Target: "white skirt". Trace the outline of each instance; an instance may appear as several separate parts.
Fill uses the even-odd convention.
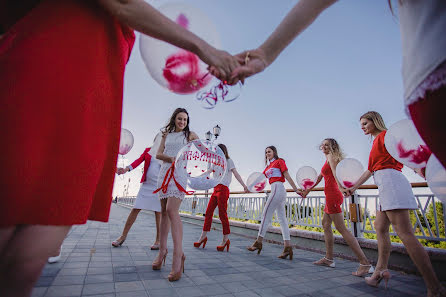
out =
[[[158,194],[153,193],[157,188],[157,181],[160,168],[161,164],[156,160],[152,159],[146,175],[146,182],[142,183],[135,202],[133,208],[137,209],[141,209],[154,211],[159,212],[161,211],[161,206]]]
[[[377,210],[384,211],[398,209],[418,209],[418,205],[416,201],[410,184],[406,177],[399,171],[394,169],[384,169],[373,172],[373,175],[375,183],[378,187],[379,195],[379,206]]]

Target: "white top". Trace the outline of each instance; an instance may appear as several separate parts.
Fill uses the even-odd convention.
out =
[[[219,183],[225,186],[229,187],[230,184],[232,180],[232,169],[235,169],[235,166],[233,161],[231,160],[233,159],[227,159],[227,165],[225,173],[223,178],[221,182]]]
[[[443,62],[446,60],[446,0],[407,0],[405,1],[398,1],[398,7],[402,44],[402,56],[403,54],[402,72],[404,88],[404,98],[407,99],[419,84]]]
[[[178,153],[188,142],[183,132],[170,132],[166,137],[165,143],[164,154],[171,157],[176,157]],[[159,197],[162,199],[169,197],[175,197],[180,199],[184,199],[184,193],[179,190],[176,185],[172,178],[169,183],[168,188],[166,194],[159,190]],[[172,164],[168,162],[163,161],[160,170],[158,178],[157,187],[161,187],[165,176],[168,170]],[[186,190],[187,177],[178,174],[179,171],[175,170],[175,174],[174,175],[177,182]]]

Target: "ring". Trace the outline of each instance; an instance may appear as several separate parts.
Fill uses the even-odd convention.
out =
[[[248,64],[249,60],[250,62],[250,56],[249,58],[250,53],[249,50],[246,54],[245,59],[245,65]]]

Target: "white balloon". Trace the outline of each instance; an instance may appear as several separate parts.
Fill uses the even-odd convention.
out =
[[[132,134],[129,130],[122,128],[121,131],[120,141],[119,150],[119,154],[124,155],[128,153],[132,148],[134,143],[134,139]]]
[[[207,85],[212,79],[212,75],[208,74],[207,65],[203,62],[194,54],[179,48],[163,41],[141,34],[140,39],[140,50],[142,58],[151,76],[162,86],[173,92],[180,94],[190,94],[195,92]],[[220,48],[220,38],[214,25],[210,19],[200,10],[184,2],[180,3],[168,3],[160,7],[159,11],[167,17],[178,24],[197,35],[216,48]]]
[[[183,147],[177,154],[175,164],[175,175],[186,176],[187,178],[187,185],[194,190],[208,190],[218,185],[222,180],[226,172],[227,164],[226,158],[222,150],[218,146],[207,140],[194,140]]]
[[[249,191],[252,192],[261,192],[265,189],[267,181],[266,177],[263,173],[259,172],[254,172],[249,175],[249,176],[246,183]]]
[[[427,163],[426,170],[426,179],[429,186],[434,195],[444,203],[446,203],[446,171],[445,169],[436,157],[432,154]]]
[[[349,188],[353,186],[359,179],[364,172],[364,168],[360,161],[356,159],[352,158],[345,158],[339,162],[336,168],[336,176],[338,180],[345,188]]]
[[[304,189],[305,190],[312,187],[315,183],[317,180],[318,175],[316,171],[313,167],[309,166],[303,166],[297,171],[296,176],[296,180],[300,188]]]
[[[411,168],[422,168],[426,167],[427,162],[431,153],[429,149],[418,133],[412,121],[408,119],[404,119],[397,122],[390,127],[386,133],[385,138],[385,146],[390,155],[398,161]]]

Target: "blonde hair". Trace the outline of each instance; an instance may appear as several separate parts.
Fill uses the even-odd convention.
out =
[[[386,126],[382,117],[378,112],[374,111],[368,111],[360,117],[360,120],[364,118],[365,119],[372,121],[376,128],[378,130],[381,132],[387,130]]]
[[[331,138],[327,138],[323,140],[320,147],[322,148],[323,142],[326,141],[329,143],[329,150],[332,155],[337,163],[344,159],[344,154],[341,149],[338,143],[335,139]]]

